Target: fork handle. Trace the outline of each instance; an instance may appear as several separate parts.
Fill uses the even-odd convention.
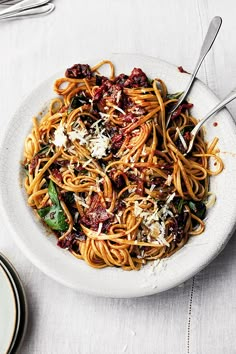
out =
[[[0,21],[3,20],[19,19],[30,18],[35,18],[35,17],[49,14],[54,10],[55,6],[54,4],[50,3],[37,7],[24,10],[17,13],[2,15],[0,15]]]
[[[217,16],[212,19],[212,20],[209,26],[208,30],[201,48],[200,54],[194,70],[190,80],[184,94],[178,103],[178,106],[184,101],[187,96],[195,78],[204,59],[211,48],[213,44],[220,29],[222,22],[222,18],[218,16]]]
[[[15,4],[4,10],[0,11],[0,15],[7,15],[14,14],[23,10],[28,10],[26,9],[37,7],[48,3],[51,0],[24,0]]]
[[[200,54],[194,70],[192,76],[191,74],[190,80],[183,94],[177,103],[174,107],[169,114],[168,120],[167,121],[166,126],[168,126],[172,115],[182,103],[186,98],[192,86],[193,82],[195,79],[201,65],[204,59],[211,48],[213,44],[220,29],[222,22],[222,18],[218,16],[215,16],[210,23],[208,30],[201,48]]]
[[[191,132],[192,135],[196,135],[204,123],[211,117],[218,112],[223,108],[229,103],[236,98],[236,88],[235,88],[220,102],[200,121],[199,122]]]

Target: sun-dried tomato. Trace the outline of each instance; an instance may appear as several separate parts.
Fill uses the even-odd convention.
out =
[[[91,69],[89,65],[87,64],[76,64],[66,70],[65,75],[66,77],[70,78],[74,78],[79,79],[86,78],[91,79],[92,75]]]
[[[148,87],[150,86],[146,74],[139,68],[134,68],[131,73],[127,80],[124,83],[124,87],[134,88],[143,87]]]
[[[176,118],[181,114],[183,110],[187,109],[191,109],[193,106],[193,104],[189,103],[183,103],[185,104],[181,104],[176,111],[173,111],[175,112],[171,115],[171,119],[175,119]]]

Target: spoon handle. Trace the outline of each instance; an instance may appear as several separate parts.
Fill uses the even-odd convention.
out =
[[[201,65],[204,59],[211,48],[215,40],[221,26],[222,22],[222,18],[218,16],[217,16],[212,19],[212,20],[209,26],[208,30],[201,48],[200,54],[194,70],[192,76],[191,74],[190,80],[183,94],[180,98],[177,103],[171,111],[170,111],[166,125],[166,127],[168,127],[170,120],[171,116],[175,110],[179,107],[186,98],[192,86],[193,82],[195,79]]]

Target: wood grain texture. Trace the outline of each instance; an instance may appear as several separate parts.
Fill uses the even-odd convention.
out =
[[[234,18],[236,6],[235,1],[223,2],[219,0],[193,0],[187,1],[133,0],[91,0],[87,2],[55,0],[56,10],[51,16],[21,21],[1,22],[0,90],[1,94],[0,140],[4,134],[8,120],[24,97],[35,86],[56,71],[87,57],[109,57],[109,53],[118,52],[139,53],[159,57],[191,71],[197,58],[202,41],[210,19],[215,15],[223,16],[223,24],[220,34],[199,75],[221,98],[236,84],[236,68],[235,64],[236,48],[235,36],[236,30],[236,23]],[[235,282],[234,270],[236,266],[236,242],[234,237],[219,257],[209,266],[192,280],[179,287],[155,296],[137,299],[105,299],[82,295],[64,287],[50,279],[34,267],[20,252],[12,241],[10,232],[2,225],[0,235],[0,248],[17,268],[25,286],[29,304],[29,326],[26,339],[21,350],[23,354],[43,353],[99,354],[134,353],[139,354],[196,353],[235,354],[236,339],[233,331],[236,325]],[[236,104],[232,104],[231,111],[236,115]]]

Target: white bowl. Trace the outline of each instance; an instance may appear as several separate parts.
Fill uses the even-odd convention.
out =
[[[0,207],[15,240],[27,257],[39,268],[48,275],[65,285],[83,292],[101,296],[120,297],[133,297],[149,295],[167,290],[185,281],[201,270],[218,255],[228,241],[234,229],[236,213],[236,203],[234,199],[236,192],[236,166],[235,162],[236,150],[236,129],[235,124],[229,112],[225,109],[220,112],[216,118],[212,118],[206,125],[207,133],[207,140],[211,140],[215,135],[219,137],[219,146],[225,166],[224,171],[219,175],[210,179],[210,187],[217,197],[217,202],[208,212],[205,232],[197,237],[192,237],[184,247],[169,259],[154,267],[150,265],[144,266],[142,270],[128,272],[118,268],[93,269],[84,262],[76,259],[67,251],[56,246],[56,236],[48,236],[43,226],[35,217],[31,209],[27,206],[25,193],[22,184],[23,177],[20,162],[22,156],[24,140],[32,125],[31,118],[40,111],[51,98],[55,96],[53,92],[53,81],[64,73],[56,74],[36,88],[22,104],[12,119],[8,128],[0,150]],[[122,72],[128,73],[135,67],[141,67],[150,78],[160,77],[166,84],[170,93],[184,90],[190,75],[180,73],[177,67],[155,58],[133,55],[114,54],[110,58],[115,64],[117,74]],[[196,81],[190,95],[189,100],[195,105],[191,112],[199,119],[220,101],[201,81]],[[84,60],[78,57],[78,62],[86,62],[92,65],[102,59]],[[217,127],[212,126],[215,121],[219,122]]]

